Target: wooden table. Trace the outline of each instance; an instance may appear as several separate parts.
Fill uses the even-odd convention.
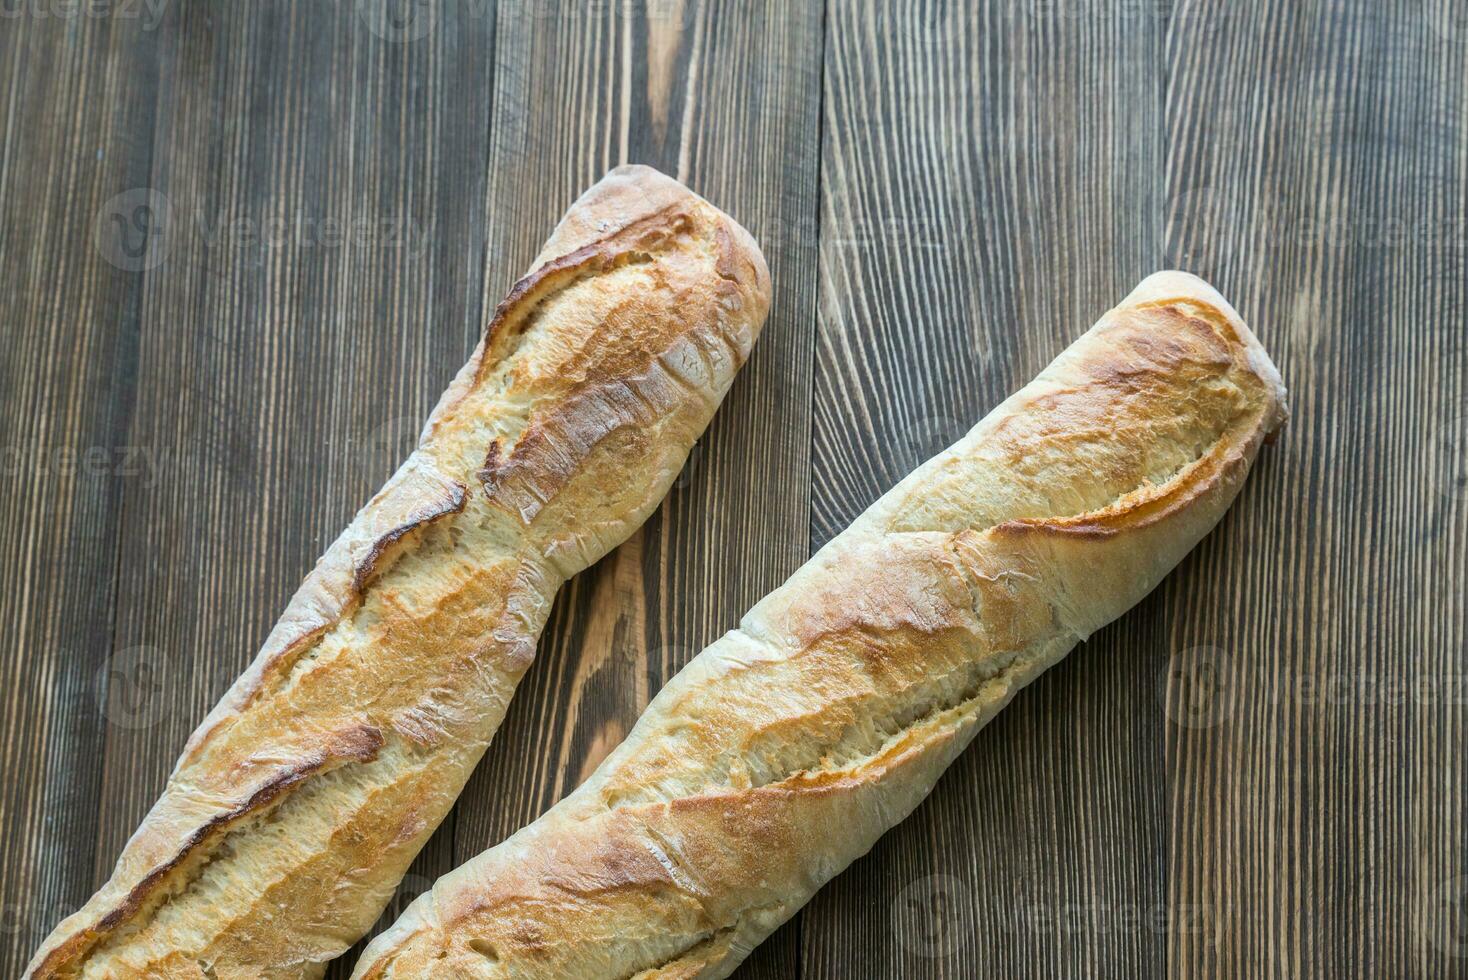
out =
[[[461,803],[420,857],[387,919],[440,874],[536,816],[588,775],[668,677],[895,481],[1027,380],[1150,270],[1182,266],[1212,279],[1256,327],[1291,386],[1294,417],[1223,524],[1154,595],[1021,695],[943,780],[931,800],[758,951],[740,978],[1468,976],[1468,601],[1468,8],[1459,0],[997,0],[974,2],[508,0],[315,2],[7,0],[0,7],[0,452],[0,645],[2,976],[14,976],[51,924],[90,895],[157,794],[187,734],[252,656],[296,582],[412,443],[417,426],[568,202],[612,165],[640,160],[675,174],[748,225],[768,253],[777,297],[763,340],[675,489],[641,534],[563,591],[536,664]]]

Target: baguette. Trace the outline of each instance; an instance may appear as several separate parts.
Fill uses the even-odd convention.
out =
[[[353,976],[362,980],[525,978],[640,980],[724,977],[824,884],[911,812],[977,731],[1022,687],[1089,635],[1139,601],[1218,521],[1235,496],[1262,442],[1285,418],[1283,385],[1263,349],[1227,302],[1205,283],[1183,273],[1152,275],[1038,377],[955,443],[902,481],[666,685],[622,744],[584,784],[533,824],[442,878],[368,947]]]
[[[498,307],[478,348],[429,417],[417,449],[325,554],[290,603],[253,664],[192,735],[160,799],[127,845],[109,882],[46,940],[27,969],[29,977],[266,979],[316,976],[372,926],[416,853],[448,811],[505,713],[561,583],[626,539],[658,505],[749,352],[769,307],[769,280],[763,257],[748,232],[680,184],[646,167],[614,170],[571,207],[529,273]]]

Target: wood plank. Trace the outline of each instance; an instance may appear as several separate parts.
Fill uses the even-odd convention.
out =
[[[110,643],[121,498],[125,485],[145,480],[148,472],[125,448],[138,344],[141,274],[108,222],[112,216],[132,218],[135,199],[115,196],[146,183],[150,149],[148,139],[156,91],[155,38],[139,20],[40,17],[19,9],[0,28],[0,314],[0,614],[6,627],[0,634],[0,836],[6,843],[0,878],[0,975],[16,977],[50,926],[89,895],[101,781],[96,764],[105,734],[98,696]]]
[[[490,253],[485,302],[493,303],[532,260],[555,221],[575,197],[610,168],[624,162],[647,163],[680,178],[748,227],[764,247],[776,289],[772,314],[753,355],[669,498],[640,534],[564,589],[533,665],[486,760],[460,801],[456,856],[461,862],[508,835],[574,788],[630,729],[653,693],[703,646],[734,625],[750,605],[799,566],[807,554],[810,363],[814,328],[816,171],[821,15],[818,2],[713,3],[654,0],[651,4],[507,3],[501,10],[496,64],[494,146],[489,201]],[[742,976],[794,976],[795,932],[789,929],[763,950]]]
[[[126,486],[118,603],[95,862],[80,883],[96,885],[159,792],[187,735],[252,657],[283,605],[319,554],[406,454],[431,404],[469,354],[480,330],[484,233],[482,211],[463,202],[483,199],[494,19],[479,9],[442,8],[443,29],[420,38],[395,36],[354,4],[171,4],[158,31],[158,104],[149,187],[169,205],[162,260],[144,273],[136,409],[128,441],[146,448],[157,462],[151,479]],[[408,882],[418,889],[451,866],[451,824],[425,849]]]
[[[1204,724],[1171,726],[1166,745],[1171,817],[1170,903],[1209,911],[1212,929],[1169,936],[1170,973],[1185,975],[1461,977],[1468,966],[1468,766],[1468,660],[1463,589],[1468,508],[1468,340],[1464,331],[1468,197],[1468,22],[1457,0],[1261,3],[1185,4],[1169,40],[1169,258],[1212,277],[1253,318],[1292,390],[1294,418],[1224,531],[1207,543],[1193,590],[1175,592],[1173,705],[1189,697],[1204,710]]]
[[[815,369],[812,544],[826,542],[914,466],[957,438],[1013,389],[1020,387],[1158,264],[1160,253],[1164,18],[1133,5],[874,3],[833,0],[828,9],[823,124],[820,329]],[[1147,923],[1166,903],[1161,705],[1154,695],[1157,658],[1176,619],[1165,600],[1154,598],[1097,636],[1023,694],[983,733],[919,811],[816,897],[804,916],[803,977],[1159,976],[1166,945]]]

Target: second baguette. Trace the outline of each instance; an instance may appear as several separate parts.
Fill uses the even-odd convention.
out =
[[[1143,597],[1214,526],[1235,497],[1263,440],[1284,420],[1283,387],[1263,348],[1221,296],[1194,276],[1164,272],[1151,277],[1040,375],[955,443],[897,485],[663,688],[625,741],[582,786],[533,824],[443,878],[367,949],[354,975],[359,980],[521,980],[683,980],[724,977],[763,939],[920,802],[955,756],[1021,687]]]

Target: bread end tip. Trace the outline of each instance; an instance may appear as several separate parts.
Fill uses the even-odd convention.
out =
[[[1245,355],[1250,368],[1269,388],[1274,408],[1273,415],[1268,424],[1268,441],[1272,442],[1289,418],[1288,393],[1278,369],[1262,343],[1235,308],[1214,286],[1195,274],[1180,270],[1161,270],[1148,276],[1119,304],[1119,308],[1133,308],[1182,300],[1210,308],[1231,326],[1245,346]]]

